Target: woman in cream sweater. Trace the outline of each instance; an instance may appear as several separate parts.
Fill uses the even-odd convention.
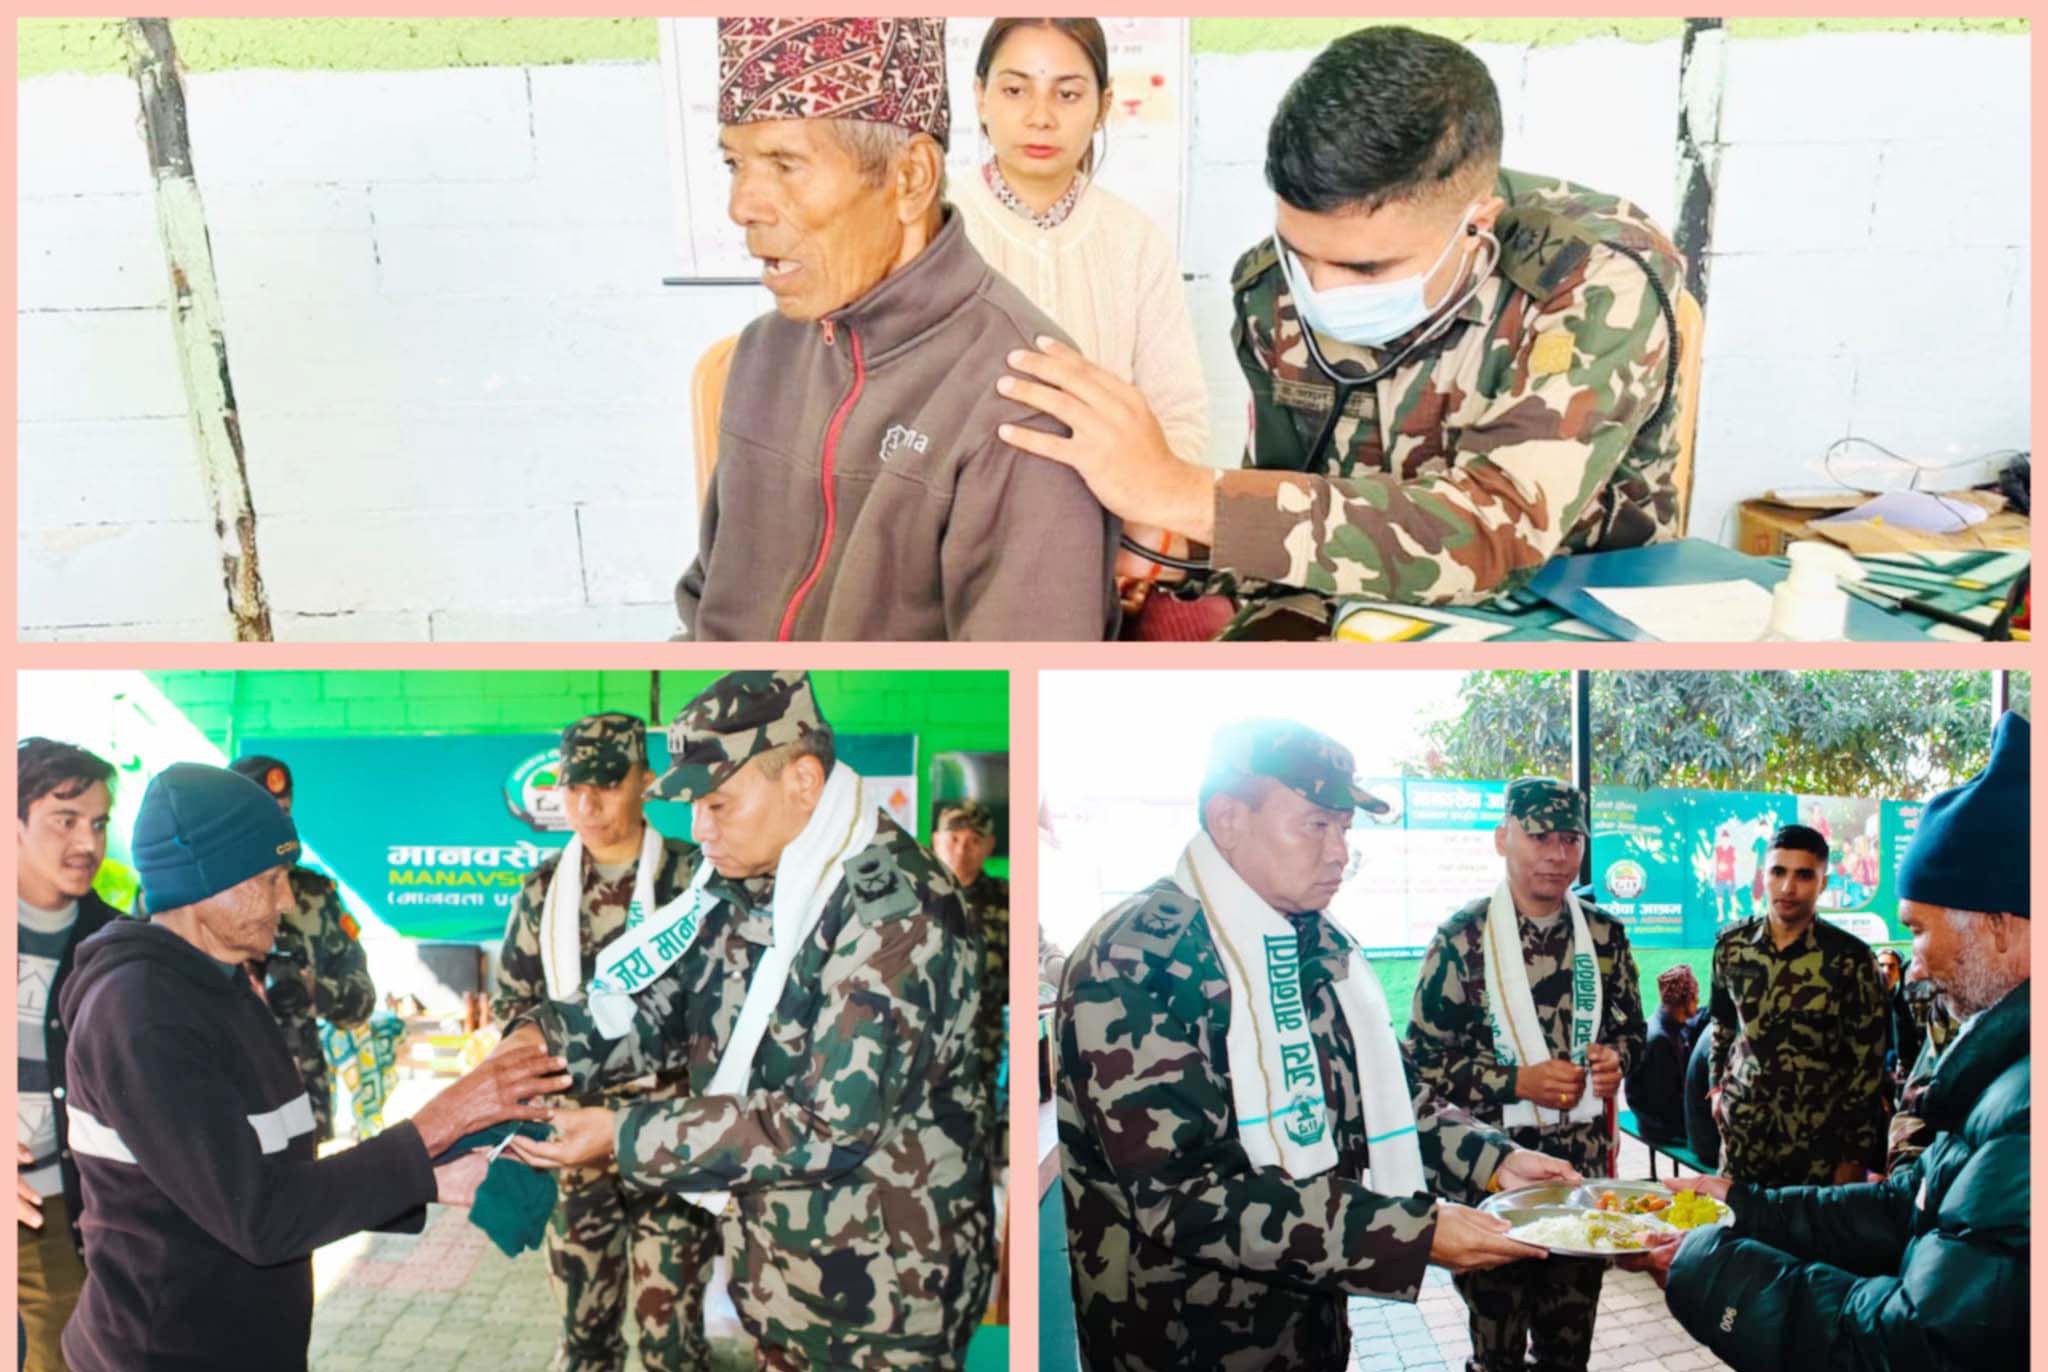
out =
[[[1070,334],[1081,354],[1135,386],[1148,403],[1174,454],[1200,463],[1208,440],[1207,396],[1178,264],[1165,234],[1137,208],[1091,181],[1098,164],[1095,135],[1104,129],[1111,103],[1107,45],[1101,23],[1091,18],[996,18],[976,58],[976,109],[992,154],[976,175],[956,177],[950,195],[974,248]],[[1154,569],[1127,556],[1120,570],[1131,576]],[[1160,547],[1158,531],[1131,529],[1132,537]]]

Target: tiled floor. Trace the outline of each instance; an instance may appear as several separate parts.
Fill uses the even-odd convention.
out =
[[[316,1259],[316,1279],[320,1287],[310,1351],[311,1372],[451,1372],[456,1368],[511,1372],[540,1372],[550,1364],[560,1320],[543,1263],[536,1253],[507,1260],[460,1211],[434,1206],[424,1234],[362,1236],[323,1250]],[[751,1349],[726,1304],[709,1317],[719,1372],[753,1368]],[[640,1372],[638,1358],[629,1358],[626,1372]]]
[[[358,1234],[319,1251],[315,1256],[316,1308],[310,1351],[310,1372],[455,1372],[544,1372],[552,1358],[559,1328],[559,1308],[541,1256],[533,1251],[508,1260],[459,1209],[430,1206],[426,1231],[419,1235]],[[707,1329],[713,1343],[717,1372],[740,1372],[755,1366],[751,1348],[720,1282],[707,1295]],[[401,1120],[444,1083],[410,1076],[395,1092],[386,1119]],[[629,1353],[626,1372],[641,1372],[641,1363]]]

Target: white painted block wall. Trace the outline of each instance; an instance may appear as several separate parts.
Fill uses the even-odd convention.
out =
[[[690,449],[688,383],[701,350],[767,307],[757,287],[672,288],[668,173],[654,66],[616,65],[361,74],[233,72],[189,78],[192,140],[217,261],[274,628],[280,639],[663,639],[673,631],[672,584],[695,550],[697,512]],[[187,431],[132,88],[124,79],[55,77],[22,82],[20,607],[27,637],[209,638],[229,631],[210,515]]]
[[[673,216],[655,67],[614,65],[408,73],[221,73],[190,78],[193,140],[221,276],[267,585],[280,639],[660,639],[672,631],[671,585],[696,545],[687,385],[700,352],[768,306],[758,287],[666,287]],[[1818,479],[1818,452],[1841,435],[1861,434],[1935,462],[2029,442],[2028,39],[1993,35],[1856,34],[1734,41],[1730,47],[1693,529],[1715,537],[1735,502],[1768,486]],[[132,89],[124,78],[56,76],[20,82],[20,619],[27,637],[209,638],[228,632],[216,544],[184,414]],[[1674,214],[1678,46],[1598,40],[1547,48],[1480,47],[1503,92],[1509,164],[1630,196],[1669,226]],[[1211,389],[1214,461],[1235,461],[1247,398],[1228,340],[1230,265],[1269,228],[1262,117],[1313,54],[1305,51],[1197,57],[1185,274]]]

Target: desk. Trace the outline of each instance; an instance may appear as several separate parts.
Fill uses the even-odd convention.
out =
[[[1380,625],[1394,631],[1375,641],[1512,642],[1610,641],[1610,636],[1535,595],[1520,591],[1474,607],[1420,607],[1376,604]],[[1950,552],[1889,554],[1859,558],[1871,585],[1908,593],[1950,613],[1988,625],[2003,608],[2002,595],[2017,575],[2031,564],[2026,550],[1979,550]],[[1926,632],[1931,640],[1982,642],[1968,631],[1903,610],[1898,616]],[[1759,559],[1782,569],[1783,558]]]

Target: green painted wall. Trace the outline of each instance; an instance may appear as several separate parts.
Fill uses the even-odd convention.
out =
[[[413,671],[243,672],[149,672],[148,676],[192,723],[231,756],[242,736],[552,732],[585,713],[616,709],[647,716],[649,701],[648,672]],[[1009,747],[1008,677],[1002,672],[825,672],[812,674],[821,706],[835,727],[848,732],[911,732],[919,736],[921,762],[947,750],[1007,751]],[[660,677],[663,724],[719,672],[662,672]]]
[[[183,19],[172,24],[185,66],[196,72],[249,68],[301,70],[397,70],[658,60],[655,22],[648,18],[293,18]],[[1676,37],[1682,22],[1676,19],[1343,19],[1197,18],[1191,40],[1195,52],[1224,54],[1317,47],[1368,22],[1401,22],[1463,40],[1552,46],[1596,37],[1645,42]],[[18,20],[18,76],[120,72],[126,62],[117,19],[64,18]],[[1746,38],[1876,30],[2025,33],[2030,25],[2022,18],[1732,19],[1730,32]]]

